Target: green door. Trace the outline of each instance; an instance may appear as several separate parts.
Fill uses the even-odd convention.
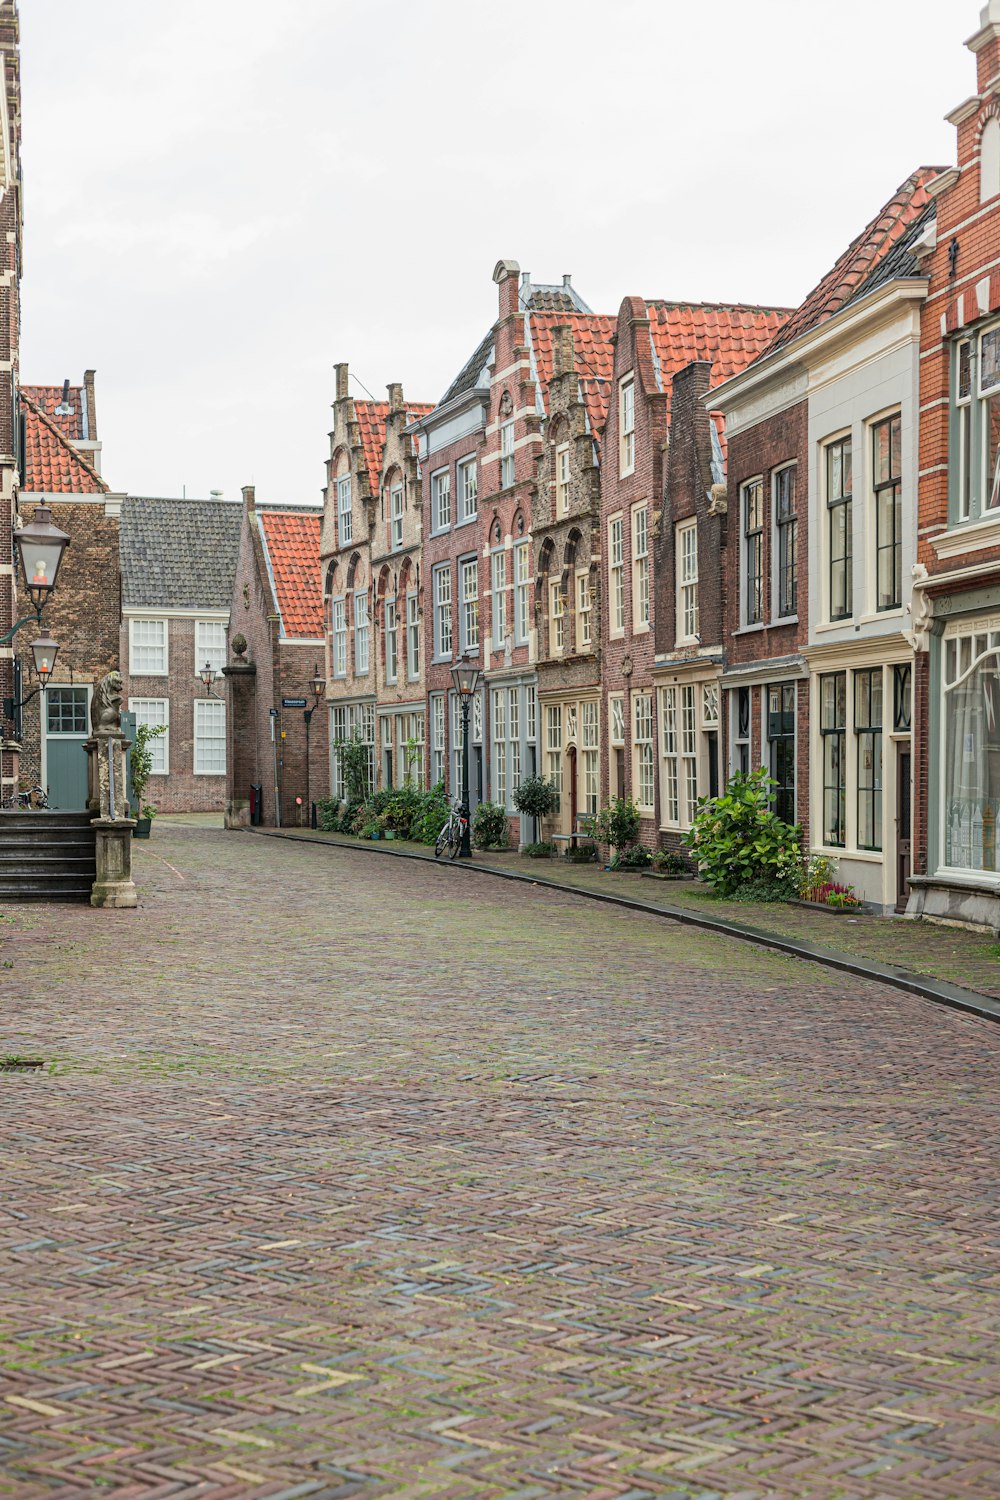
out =
[[[89,734],[88,714],[89,690],[85,687],[49,687],[44,694],[45,736],[45,777],[50,807],[67,811],[85,811],[88,792],[87,760],[83,745]]]

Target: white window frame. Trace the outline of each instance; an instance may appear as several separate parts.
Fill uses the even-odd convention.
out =
[[[560,578],[549,581],[549,655],[553,657],[563,656],[565,648],[565,634],[566,618],[565,603]]]
[[[402,484],[392,486],[390,493],[390,522],[391,530],[390,541],[391,551],[402,550],[404,538],[404,489]]]
[[[367,589],[361,589],[354,592],[354,676],[367,676],[370,664],[370,619],[368,593]]]
[[[594,700],[583,701],[580,708],[581,749],[580,753],[581,797],[582,812],[593,816],[599,811],[600,793],[600,737],[599,704]]]
[[[491,775],[493,800],[508,807],[509,789],[507,770],[507,748],[508,740],[506,715],[507,701],[507,688],[493,689],[492,696],[491,729],[492,733]]]
[[[690,827],[697,811],[698,789],[698,755],[697,700],[696,687],[692,684],[683,684],[679,691],[680,742],[679,746],[682,817],[684,827]]]
[[[346,612],[346,596],[340,595],[331,598],[331,666],[332,676],[336,678],[345,678],[347,674],[348,626]]]
[[[555,514],[557,519],[567,516],[569,511],[570,485],[570,449],[568,442],[558,446],[555,451]]]
[[[510,488],[515,482],[515,454],[514,421],[511,419],[500,424],[499,430],[500,446],[500,489]]]
[[[623,376],[619,383],[619,445],[620,475],[624,477],[634,472],[635,456],[635,392],[634,373]]]
[[[133,697],[129,695],[128,710],[135,715],[137,728],[143,725],[157,726],[163,724],[167,732],[148,741],[147,747],[152,757],[152,775],[164,776],[170,773],[170,698]]]
[[[347,474],[338,477],[336,481],[337,495],[338,543],[340,547],[350,544],[353,540],[352,491],[351,476]]]
[[[430,695],[431,716],[430,783],[432,787],[444,781],[446,764],[445,728],[446,720],[446,700],[443,692]]]
[[[491,644],[494,651],[501,651],[505,648],[507,624],[507,591],[506,576],[507,570],[506,549],[501,547],[491,553]]]
[[[593,646],[592,623],[592,594],[590,586],[590,573],[589,568],[576,572],[576,648],[579,653],[588,650]]]
[[[609,634],[612,639],[624,637],[625,633],[624,543],[624,518],[621,513],[608,519],[609,605]]]
[[[193,775],[224,777],[226,773],[226,705],[224,700],[213,697],[194,700],[193,724]],[[216,745],[221,737],[222,761],[221,768],[216,764],[209,766],[204,765],[205,742]],[[207,716],[221,722],[221,735],[217,732],[207,736],[204,729],[204,721]],[[199,719],[203,720],[199,734]]]
[[[462,654],[478,654],[480,641],[479,600],[479,568],[478,555],[474,554],[458,559],[460,600],[459,619],[460,650]]]
[[[632,717],[633,795],[636,806],[642,813],[653,814],[655,810],[655,764],[653,699],[652,692],[636,692],[632,698]]]
[[[225,621],[195,620],[195,651],[194,674],[198,678],[206,663],[219,675],[226,664],[226,639],[227,627]],[[215,645],[206,643],[206,636],[215,636]]]
[[[650,630],[650,569],[649,546],[649,505],[645,502],[634,507],[631,512],[633,585],[632,592],[633,619],[632,624],[633,634],[641,634]]]
[[[444,468],[431,475],[431,525],[432,535],[450,530],[452,513],[451,502],[451,473],[449,468]]]
[[[460,461],[457,466],[457,499],[458,507],[457,524],[461,525],[476,519],[478,512],[478,478],[476,460],[474,456]]]
[[[131,676],[146,677],[169,676],[169,622],[166,618],[144,617],[134,617],[129,620],[129,670]],[[162,653],[162,665],[157,667],[148,667],[140,665],[140,651],[154,649]],[[158,626],[161,639],[158,644],[136,639],[144,633],[142,627]]]
[[[513,624],[515,645],[528,645],[530,626],[529,593],[531,574],[531,545],[529,541],[520,541],[513,546],[514,578],[514,617]]]
[[[665,828],[679,828],[681,824],[681,786],[679,753],[678,690],[676,686],[661,688],[660,721],[661,776],[661,826]]]
[[[696,644],[699,637],[699,625],[697,519],[678,523],[675,530],[676,596],[677,619],[676,624],[676,644]]]
[[[436,660],[450,660],[453,654],[452,585],[452,574],[450,562],[434,566],[432,573],[433,609],[433,637],[434,655]],[[445,580],[447,584],[446,591],[441,588]]]
[[[396,685],[398,678],[398,626],[396,600],[388,597],[384,603],[385,666],[386,684]]]
[[[546,705],[546,761],[548,778],[553,784],[558,792],[562,792],[562,704]]]
[[[411,682],[420,679],[420,632],[419,599],[417,592],[409,592],[406,597],[407,678]]]

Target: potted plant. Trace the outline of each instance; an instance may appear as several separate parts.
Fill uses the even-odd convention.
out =
[[[519,812],[534,819],[536,840],[539,832],[540,820],[552,815],[559,808],[559,794],[555,784],[540,775],[533,775],[521,781],[513,793],[513,804]]]
[[[144,796],[153,767],[153,757],[149,742],[167,732],[165,725],[154,726],[145,724],[137,726],[134,740],[130,753],[130,767],[132,779],[132,791],[135,807],[136,826],[133,832],[135,838],[149,838],[156,809],[151,803],[144,801]]]

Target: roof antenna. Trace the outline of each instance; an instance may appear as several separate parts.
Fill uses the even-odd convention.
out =
[[[74,409],[69,402],[70,381],[68,377],[64,381],[61,402],[54,409],[54,415],[63,415],[70,416],[75,414]]]

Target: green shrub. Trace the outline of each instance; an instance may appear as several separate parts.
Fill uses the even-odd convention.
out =
[[[723,896],[731,896],[755,882],[764,882],[764,887],[784,894],[770,899],[792,899],[797,897],[802,867],[801,828],[784,823],[771,809],[772,791],[776,784],[763,767],[751,773],[735,773],[722,795],[701,802],[691,829],[684,837],[684,844],[691,850],[701,875]]]
[[[136,726],[134,739],[130,753],[130,767],[132,778],[132,791],[136,807],[140,809],[143,817],[149,816],[143,804],[144,793],[153,768],[153,756],[149,746],[150,741],[167,733],[166,725],[153,726],[146,724]]]
[[[652,865],[655,872],[670,875],[685,875],[690,873],[690,867],[684,857],[675,851],[659,850],[652,855]]]
[[[341,817],[339,800],[332,798],[320,798],[317,803],[317,822],[320,830],[332,832],[340,831]]]
[[[475,811],[472,822],[472,842],[477,849],[505,849],[509,847],[509,827],[505,808],[500,804],[484,802]]]
[[[593,833],[602,842],[609,845],[618,852],[637,842],[640,826],[640,816],[634,802],[616,797],[592,819],[588,821],[587,831]]]
[[[610,869],[617,870],[642,869],[650,866],[652,862],[652,855],[650,850],[640,843],[628,844],[625,848],[616,850],[611,862]]]
[[[361,838],[370,840],[381,834],[382,830],[377,820],[370,820],[362,825],[358,832]]]
[[[364,801],[370,794],[371,747],[362,739],[357,728],[350,738],[336,741],[334,747],[338,754],[343,776],[347,801],[356,803]]]
[[[597,846],[592,843],[582,843],[575,846],[571,845],[566,852],[566,860],[575,863],[594,863],[597,859]]]
[[[559,809],[559,794],[555,785],[543,776],[535,775],[522,780],[513,793],[513,802],[516,809],[523,814],[535,818],[543,818],[549,816]]]
[[[449,810],[442,782],[438,782],[434,787],[419,794],[418,804],[410,823],[410,838],[424,844],[433,845],[447,819]]]
[[[545,841],[541,841],[527,845],[522,852],[527,856],[533,858],[551,858],[555,852],[555,844]]]

